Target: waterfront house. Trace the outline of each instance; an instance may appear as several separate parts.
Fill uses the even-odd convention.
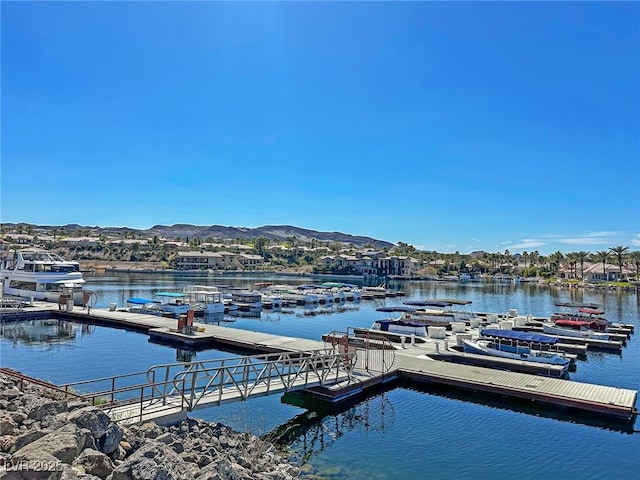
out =
[[[633,272],[627,268],[623,266],[622,271],[622,275],[620,275],[620,266],[606,263],[604,271],[602,261],[585,267],[584,272],[584,281],[593,283],[607,281],[623,281],[633,274]]]
[[[241,254],[229,252],[187,251],[180,251],[176,253],[175,264],[176,270],[205,270],[212,269],[216,270],[223,269],[254,269],[264,264],[263,256],[257,255]]]

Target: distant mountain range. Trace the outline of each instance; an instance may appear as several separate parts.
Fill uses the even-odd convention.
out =
[[[323,242],[339,242],[360,247],[370,244],[377,248],[391,248],[395,245],[390,242],[376,239],[371,237],[351,235],[339,232],[323,232],[287,225],[268,225],[254,228],[234,227],[216,225],[208,226],[199,226],[187,224],[177,224],[169,226],[157,225],[145,230],[134,229],[126,227],[99,227],[83,226],[76,224],[71,224],[60,226],[41,226],[26,224],[15,224],[3,223],[4,228],[14,228],[19,225],[26,226],[31,226],[36,230],[43,231],[50,231],[56,229],[63,229],[67,231],[88,230],[93,234],[120,235],[125,232],[134,232],[146,237],[158,236],[171,239],[176,238],[191,239],[196,238],[205,239],[210,237],[225,240],[239,239],[250,240],[263,236],[275,241],[283,241],[295,236],[298,242],[309,242],[314,239]]]

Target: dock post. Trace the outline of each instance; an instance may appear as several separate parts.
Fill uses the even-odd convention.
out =
[[[411,335],[411,345],[414,346],[415,346],[415,335]]]
[[[436,342],[435,345],[436,353],[438,354],[440,353],[439,348],[439,346],[440,342]]]
[[[401,336],[400,338],[401,342],[401,348],[405,349],[406,348],[405,343],[406,338],[405,336]]]

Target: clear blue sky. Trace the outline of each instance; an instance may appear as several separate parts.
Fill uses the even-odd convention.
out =
[[[256,227],[267,224],[288,224],[324,231],[341,231],[443,252],[484,250],[494,252],[602,250],[621,245],[640,250],[640,2],[328,2],[180,2],[2,2],[2,107],[1,221],[50,225],[77,224],[141,228],[178,223]]]

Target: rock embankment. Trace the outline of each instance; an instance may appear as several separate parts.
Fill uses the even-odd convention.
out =
[[[2,373],[0,380],[0,480],[36,479],[67,480],[157,480],[183,479],[210,480],[287,480],[299,477],[301,471],[281,456],[271,444],[255,436],[236,432],[224,425],[189,419],[172,427],[161,427],[152,422],[126,427],[114,423],[105,412],[84,402],[66,399],[54,390],[17,380]]]

